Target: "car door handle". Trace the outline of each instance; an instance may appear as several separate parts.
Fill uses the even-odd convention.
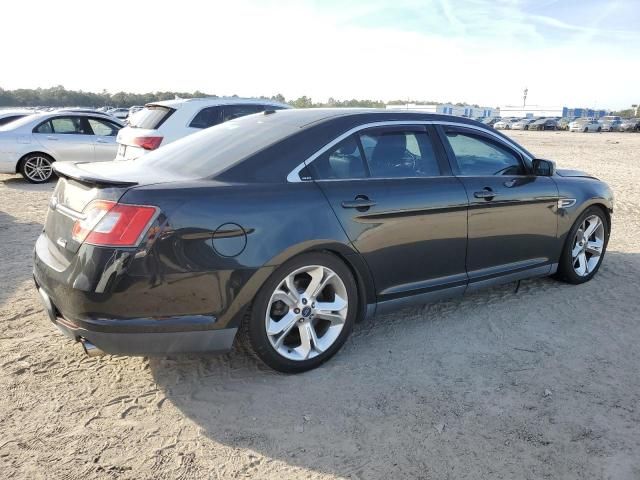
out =
[[[477,198],[482,198],[490,200],[491,199],[498,195],[498,194],[490,189],[489,190],[488,188],[483,190],[474,192],[474,197]]]
[[[55,141],[59,140],[59,138],[54,136],[47,136],[48,141],[49,140],[53,140]]]
[[[96,143],[105,143],[103,144],[109,143],[109,141],[101,138],[98,138],[96,141]]]
[[[369,198],[362,196],[364,197],[357,197],[353,200],[344,201],[343,200],[341,204],[343,208],[367,209],[376,205],[376,202],[369,199]]]

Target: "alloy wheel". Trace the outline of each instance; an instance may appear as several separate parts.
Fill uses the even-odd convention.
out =
[[[41,156],[32,156],[27,159],[24,164],[24,174],[31,180],[38,183],[47,181],[52,176],[52,167],[51,162],[48,158]]]
[[[589,275],[598,266],[603,252],[605,237],[605,228],[603,223],[599,216],[595,215],[591,215],[583,221],[574,238],[572,250],[572,263],[575,273],[582,277]]]
[[[265,317],[266,334],[271,345],[279,355],[291,360],[301,361],[316,357],[331,347],[339,337],[347,319],[349,301],[345,285],[341,278],[330,268],[318,265],[312,265],[300,268],[287,275],[278,285],[269,300]]]

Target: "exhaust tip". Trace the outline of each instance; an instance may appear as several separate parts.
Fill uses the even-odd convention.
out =
[[[79,338],[82,345],[82,347],[85,353],[88,357],[95,357],[104,355],[104,352],[99,348],[87,340],[83,338]]]

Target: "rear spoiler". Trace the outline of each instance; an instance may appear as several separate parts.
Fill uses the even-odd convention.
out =
[[[81,163],[67,162],[55,162],[53,165],[53,169],[56,174],[62,177],[77,180],[84,183],[95,185],[126,187],[137,186],[139,182],[119,180],[110,178],[101,177],[78,167]]]

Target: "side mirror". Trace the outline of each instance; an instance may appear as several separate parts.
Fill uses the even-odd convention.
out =
[[[532,163],[533,167],[534,174],[538,176],[552,176],[555,174],[556,168],[555,162],[549,160],[541,159],[534,159]]]

